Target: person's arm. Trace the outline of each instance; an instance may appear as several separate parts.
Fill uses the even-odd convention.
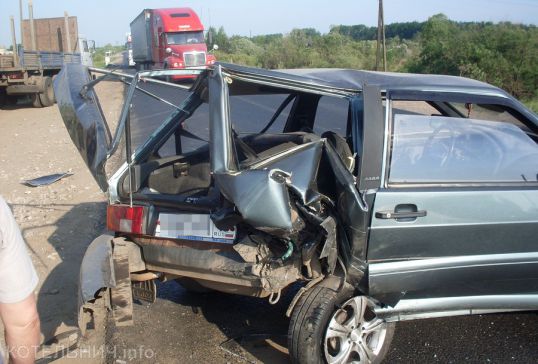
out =
[[[9,362],[15,364],[35,363],[35,356],[40,340],[40,324],[36,306],[36,299],[33,292],[25,299],[16,303],[0,303],[0,317],[4,323],[6,343],[9,355]]]

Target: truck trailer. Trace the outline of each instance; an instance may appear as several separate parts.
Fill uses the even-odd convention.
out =
[[[29,7],[29,19],[22,20],[21,29],[22,44],[18,46],[15,33],[14,20],[11,16],[12,52],[0,55],[0,106],[15,104],[19,96],[30,96],[34,107],[45,107],[53,105],[55,100],[52,82],[65,63],[80,63],[90,66],[92,65],[92,50],[95,46],[78,34],[78,25],[76,16],[68,16],[53,18],[33,19],[32,6],[30,2]]]
[[[132,40],[132,51],[137,70],[154,69],[183,69],[206,67],[216,62],[214,55],[208,53],[204,38],[204,28],[197,14],[191,8],[168,8],[166,9],[144,9],[130,24]],[[194,78],[197,74],[194,69],[191,76],[175,76],[174,79],[187,77]]]

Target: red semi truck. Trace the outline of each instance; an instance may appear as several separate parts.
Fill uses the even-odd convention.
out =
[[[215,59],[214,55],[209,54],[204,39],[204,28],[197,14],[191,8],[169,8],[165,9],[145,9],[130,23],[132,42],[133,59],[138,70],[157,68],[168,69],[182,69],[206,67],[214,63]],[[196,76],[194,69],[191,78]],[[174,79],[186,77],[174,76]]]

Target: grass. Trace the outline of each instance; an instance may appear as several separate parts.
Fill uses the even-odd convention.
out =
[[[527,107],[537,114],[538,114],[538,97],[533,99],[527,100],[525,100],[524,103]]]
[[[101,47],[97,48],[93,54],[93,65],[98,68],[104,68],[105,66],[105,52],[110,50],[113,54],[121,52],[125,48],[121,46],[116,46],[106,45],[105,47]]]

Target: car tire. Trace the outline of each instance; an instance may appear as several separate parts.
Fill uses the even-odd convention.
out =
[[[330,363],[335,362],[344,363],[357,361],[361,363],[380,363],[388,350],[394,334],[395,324],[386,322],[374,316],[372,309],[374,302],[365,296],[357,296],[352,288],[348,285],[339,291],[323,286],[316,286],[305,293],[299,300],[292,314],[288,334],[288,345],[291,361],[295,363]],[[364,309],[360,312],[359,303]],[[337,329],[331,325],[338,325]],[[368,348],[369,355],[365,354]]]
[[[44,77],[42,83],[43,81],[43,87],[44,91],[40,93],[39,94],[39,98],[43,107],[53,106],[55,99],[54,92],[51,77]]]

